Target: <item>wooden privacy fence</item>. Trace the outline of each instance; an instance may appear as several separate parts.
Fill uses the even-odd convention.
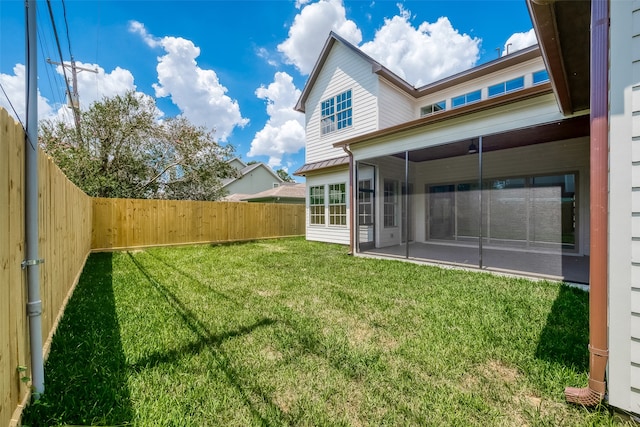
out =
[[[26,273],[20,266],[25,257],[24,188],[24,147],[25,135],[21,126],[13,121],[4,109],[0,109],[0,403],[0,425],[16,424],[29,394],[29,389],[20,379],[19,366],[27,367],[26,376],[31,374],[28,320],[26,313],[27,293]],[[40,266],[40,288],[42,304],[42,338],[47,354],[51,337],[68,298],[90,251],[92,222],[92,200],[68,180],[57,166],[40,151],[38,166],[39,172],[39,257],[45,260]]]
[[[239,241],[266,238],[300,235],[305,234],[305,205],[220,202],[158,200],[120,199],[93,198],[93,224],[92,249],[97,250],[104,250],[165,245],[177,245],[194,243]]]
[[[303,205],[294,205],[148,200],[102,199],[89,197],[67,179],[62,172],[43,152],[39,150],[39,257],[45,260],[40,266],[40,291],[43,309],[42,316],[43,353],[46,358],[52,337],[91,250],[107,250],[161,245],[237,241],[304,234],[305,222],[305,210]],[[0,426],[16,426],[30,395],[29,387],[20,380],[23,375],[31,376],[31,355],[29,345],[29,327],[26,313],[27,295],[27,278],[21,264],[25,257],[24,186],[24,130],[0,107]],[[24,366],[27,370],[22,374],[17,369]]]

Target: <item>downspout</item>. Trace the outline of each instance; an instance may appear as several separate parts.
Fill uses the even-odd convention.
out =
[[[565,388],[566,401],[586,406],[595,406],[603,400],[606,392],[605,374],[608,358],[607,310],[608,296],[608,124],[609,18],[609,0],[591,0],[591,39],[590,126],[590,258],[589,325],[589,347],[590,357],[588,386],[584,388]]]
[[[354,255],[354,235],[355,237],[354,228],[354,220],[356,201],[356,196],[353,191],[353,180],[354,172],[353,155],[348,145],[342,147],[344,151],[348,154],[349,158],[349,191],[351,203],[350,209],[349,222],[349,255]]]
[[[27,314],[29,318],[30,352],[31,356],[31,376],[33,392],[33,397],[36,401],[44,391],[44,378],[41,316],[42,312],[42,304],[40,296],[39,264],[43,262],[38,256],[38,152],[37,70],[36,1],[29,0],[25,1],[27,18],[26,51],[28,69],[26,80],[27,130],[25,145],[25,221],[26,259],[21,263],[27,274],[28,292]]]

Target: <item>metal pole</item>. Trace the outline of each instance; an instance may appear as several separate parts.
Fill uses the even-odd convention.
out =
[[[479,178],[478,176],[479,194],[479,268],[482,269],[483,267],[483,184],[483,177],[482,179],[483,171],[482,159],[483,151],[483,137],[480,135],[478,145],[478,170]]]
[[[36,0],[26,0],[27,28],[26,40],[27,72],[26,82],[27,130],[25,145],[25,218],[26,258],[21,265],[27,270],[28,294],[27,312],[29,319],[29,326],[31,361],[31,376],[33,391],[33,396],[36,401],[44,391],[44,379],[42,333],[41,321],[42,305],[40,297],[39,265],[42,261],[38,255],[38,159],[37,154],[38,144],[37,75],[37,43],[36,20]]]
[[[405,256],[408,260],[409,256],[409,226],[408,222],[409,198],[409,162],[408,151],[405,151],[405,200],[403,216],[404,218],[403,223],[404,229],[406,250]]]

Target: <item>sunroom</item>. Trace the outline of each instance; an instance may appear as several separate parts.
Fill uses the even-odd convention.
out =
[[[508,129],[493,129],[484,117],[457,124],[458,131],[447,130],[453,123],[425,127],[343,144],[352,154],[352,205],[355,209],[352,243],[356,254],[393,257],[580,283],[589,283],[589,116],[577,116]],[[445,135],[467,132],[470,136],[449,140]],[[507,119],[504,123],[519,123]]]

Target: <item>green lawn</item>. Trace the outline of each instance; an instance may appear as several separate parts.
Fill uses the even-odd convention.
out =
[[[149,249],[144,251],[92,254],[54,339],[46,368],[46,392],[40,400],[25,410],[24,425],[74,424],[158,426],[253,425],[497,425],[611,425],[615,423],[605,407],[592,410],[564,404],[564,386],[586,386],[588,366],[588,295],[582,291],[547,282],[539,282],[383,260],[349,257],[344,246],[308,242],[302,239],[283,239],[231,245]]]

